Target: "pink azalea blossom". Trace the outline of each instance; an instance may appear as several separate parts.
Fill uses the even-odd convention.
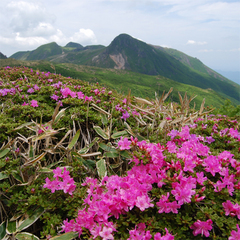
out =
[[[197,173],[199,172],[196,173],[197,177],[197,181],[200,185],[204,185],[204,181],[207,181],[207,177],[204,177],[204,173],[203,172]]]
[[[26,106],[30,104],[26,103],[25,101],[22,105],[22,106]]]
[[[126,119],[130,117],[129,113],[126,111],[122,114],[121,120],[122,119],[124,119],[126,122]]]
[[[167,234],[163,236],[162,237],[160,233],[156,233],[154,237],[154,240],[174,240],[174,236],[170,234],[167,228],[165,228],[166,233]]]
[[[104,226],[102,230],[102,231],[99,232],[99,234],[102,238],[104,240],[114,239],[113,235],[111,234],[113,230],[112,228],[108,228]]]
[[[120,147],[120,150],[126,150],[131,148],[130,145],[131,145],[131,141],[128,140],[128,138],[124,138],[124,140],[122,136],[118,143],[118,147]]]
[[[34,93],[36,91],[32,88],[30,88],[30,90],[29,88],[27,92],[30,93]]]
[[[31,102],[31,106],[34,107],[38,107],[38,101],[36,100],[32,100]]]
[[[233,203],[232,204],[230,200],[225,201],[227,202],[222,203],[222,204],[224,208],[226,217],[227,216],[229,215],[233,216],[237,216],[240,221],[240,204],[239,206],[236,202],[235,206]]]
[[[154,205],[150,203],[150,200],[148,196],[142,195],[144,196],[138,196],[136,202],[136,206],[142,211],[143,211],[148,208],[151,207],[155,206]]]
[[[93,100],[93,97],[91,95],[90,97],[86,96],[85,95],[84,104],[87,100],[89,102]]]
[[[125,97],[124,100],[121,101],[125,104],[127,103],[127,99]]]
[[[240,228],[238,224],[236,224],[237,230],[238,231],[233,230],[232,232],[231,230],[231,236],[227,239],[230,240],[240,240]]]
[[[57,101],[58,101],[59,98],[60,97],[54,94],[50,97],[54,100]]]
[[[207,237],[209,237],[209,232],[212,228],[212,223],[213,223],[211,219],[208,219],[206,222],[198,220],[191,226],[190,225],[190,229],[193,229],[193,235],[195,236],[199,234],[204,235]]]

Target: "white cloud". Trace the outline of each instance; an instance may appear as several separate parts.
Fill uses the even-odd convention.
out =
[[[202,42],[200,41],[189,40],[188,39],[187,44],[194,45],[204,45],[208,43],[205,41]]]
[[[96,36],[95,36],[94,32],[90,29],[88,29],[80,28],[79,31],[74,33],[72,37],[69,38],[69,40],[73,42],[77,42],[83,44],[87,44],[91,43],[92,44],[96,44],[97,42]]]
[[[53,31],[55,34],[48,36],[44,36],[44,33],[41,37],[41,34],[34,36],[35,35],[29,36],[20,36],[22,35],[18,32],[14,34],[16,35],[13,37],[8,38],[0,36],[0,43],[3,43],[9,45],[14,45],[36,47],[40,45],[48,43],[53,41],[56,42],[61,45],[64,45],[71,41],[72,42],[76,42],[84,45],[85,44],[89,45],[91,44],[95,44],[98,42],[94,33],[91,29],[85,29],[81,28],[78,32],[74,33],[73,36],[68,37],[63,34],[61,30],[58,29]],[[37,32],[41,33],[41,29]],[[44,24],[42,28],[46,27]]]
[[[94,44],[98,42],[94,33],[91,29],[87,28],[81,28],[77,31],[67,35],[63,33],[62,30],[55,26],[55,17],[50,9],[47,10],[45,6],[41,4],[43,1],[37,2],[29,0],[17,0],[9,2],[5,0],[1,0],[0,7],[0,21],[6,24],[0,24],[0,43],[10,47],[14,45],[14,47],[25,48],[29,47],[31,49],[43,44],[54,41],[61,45],[62,44],[66,44],[70,41],[77,42],[81,44]],[[2,10],[5,8],[5,11]]]
[[[39,27],[41,23],[49,24],[53,23],[55,18],[53,14],[49,12],[42,6],[36,3],[29,2],[25,1],[13,1],[9,3],[8,3],[6,7],[6,11],[8,15],[9,22],[9,26],[14,32],[18,32],[22,35],[29,35],[32,31],[33,30]]]

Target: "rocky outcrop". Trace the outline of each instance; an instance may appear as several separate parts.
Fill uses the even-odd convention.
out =
[[[109,56],[115,63],[117,65],[113,68],[118,69],[125,69],[125,66],[126,62],[124,58],[120,52],[119,54],[113,55],[109,55]]]

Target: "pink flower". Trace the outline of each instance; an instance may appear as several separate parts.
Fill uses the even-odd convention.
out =
[[[60,97],[54,94],[50,97],[54,100],[57,101],[58,101],[59,98]]]
[[[221,165],[219,161],[216,156],[211,155],[209,156],[205,159],[204,158],[204,163],[202,165],[206,167],[205,170],[205,171],[210,172],[214,177],[216,172],[217,173],[221,171]]]
[[[40,90],[40,87],[39,87],[35,84],[33,88],[35,88],[33,89],[37,91]]]
[[[32,100],[31,102],[31,106],[34,107],[38,107],[38,103],[37,100]]]
[[[190,229],[193,229],[193,235],[195,236],[199,234],[204,235],[207,237],[209,237],[209,232],[212,228],[212,223],[213,223],[211,219],[210,219],[205,222],[198,220],[191,226],[190,225]]]
[[[118,143],[118,147],[120,147],[120,150],[126,150],[131,148],[130,145],[131,145],[131,141],[128,140],[128,138],[124,138],[123,140],[122,136]]]
[[[89,101],[89,102],[93,100],[93,98],[94,97],[90,96],[91,97],[85,96],[84,103],[87,101]]]
[[[178,213],[178,209],[182,206],[178,204],[177,203],[176,201],[172,202],[169,202],[168,197],[169,199],[169,193],[168,191],[167,196],[163,195],[162,195],[160,200],[155,204],[159,207],[159,211],[157,212],[161,213],[165,212],[166,213],[172,212],[174,213]]]
[[[238,224],[236,224],[237,230],[238,231],[233,231],[235,230],[231,231],[231,236],[227,239],[230,240],[240,240],[240,228]]]
[[[84,94],[80,91],[81,92],[77,92],[78,98],[79,99],[83,99],[84,98]]]
[[[126,122],[126,119],[130,117],[129,113],[126,111],[125,111],[122,116],[121,119],[124,119]]]
[[[71,97],[71,93],[72,91],[68,88],[64,88],[66,89],[61,89],[61,91],[60,91],[63,97],[63,98],[67,98],[69,94]]]
[[[101,92],[97,89],[96,89],[92,92],[96,93],[94,94],[97,95]]]
[[[174,236],[169,233],[167,228],[165,228],[166,232],[166,235],[161,237],[161,234],[160,233],[156,233],[154,237],[154,240],[174,240]]]
[[[139,116],[139,114],[135,109],[133,112],[132,110],[132,115],[134,116],[136,116],[134,115]]]
[[[125,97],[124,100],[121,101],[125,104],[127,103],[127,99]]]
[[[225,201],[227,202],[222,203],[223,207],[224,207],[225,213],[226,216],[230,215],[231,216],[236,216],[236,214],[239,220],[240,218],[240,205],[237,204],[237,202],[234,206],[233,202],[232,204],[230,200]]]
[[[27,92],[30,93],[34,93],[35,92],[33,88],[30,88],[30,90],[29,88]]]
[[[114,239],[113,235],[111,234],[113,230],[112,228],[108,228],[104,226],[102,230],[102,231],[99,232],[99,234],[102,238],[104,240]]]
[[[148,208],[151,207],[155,206],[154,205],[150,203],[150,201],[149,197],[148,197],[144,195],[142,196],[138,196],[136,202],[136,206],[142,211],[143,211]]]
[[[200,185],[204,185],[204,181],[207,181],[207,177],[204,177],[204,173],[203,172],[197,173],[199,172],[196,173],[197,177],[197,181]]]
[[[30,104],[26,103],[25,101],[22,105],[22,106],[26,106]]]
[[[70,177],[69,172],[69,170],[68,172],[64,166],[63,174],[62,171],[59,167],[54,170],[53,169],[54,177],[57,180],[50,181],[47,177],[46,180],[46,184],[42,187],[50,189],[54,194],[55,190],[62,190],[65,192],[63,193],[68,193],[71,195],[72,195],[74,190],[75,190],[76,186],[74,181],[73,178]],[[59,180],[59,178],[62,178],[62,181]]]

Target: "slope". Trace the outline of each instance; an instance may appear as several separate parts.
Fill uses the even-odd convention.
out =
[[[228,97],[235,105],[240,105],[240,102],[230,97],[221,95],[211,89],[203,89],[189,85],[180,83],[161,76],[155,76],[137,73],[131,71],[115,69],[106,69],[97,67],[65,63],[56,63],[44,61],[21,61],[13,59],[8,59],[4,60],[0,60],[0,67],[7,66],[25,66],[42,71],[59,73],[64,76],[82,80],[91,83],[97,83],[110,88],[122,94],[128,94],[130,89],[132,94],[138,97],[148,98],[151,99],[155,98],[155,93],[160,97],[164,91],[168,91],[171,87],[175,87],[169,99],[177,102],[179,101],[178,92],[179,92],[183,95],[187,91],[188,96],[197,95],[193,102],[199,108],[203,99],[206,98],[206,106],[220,107]]]

